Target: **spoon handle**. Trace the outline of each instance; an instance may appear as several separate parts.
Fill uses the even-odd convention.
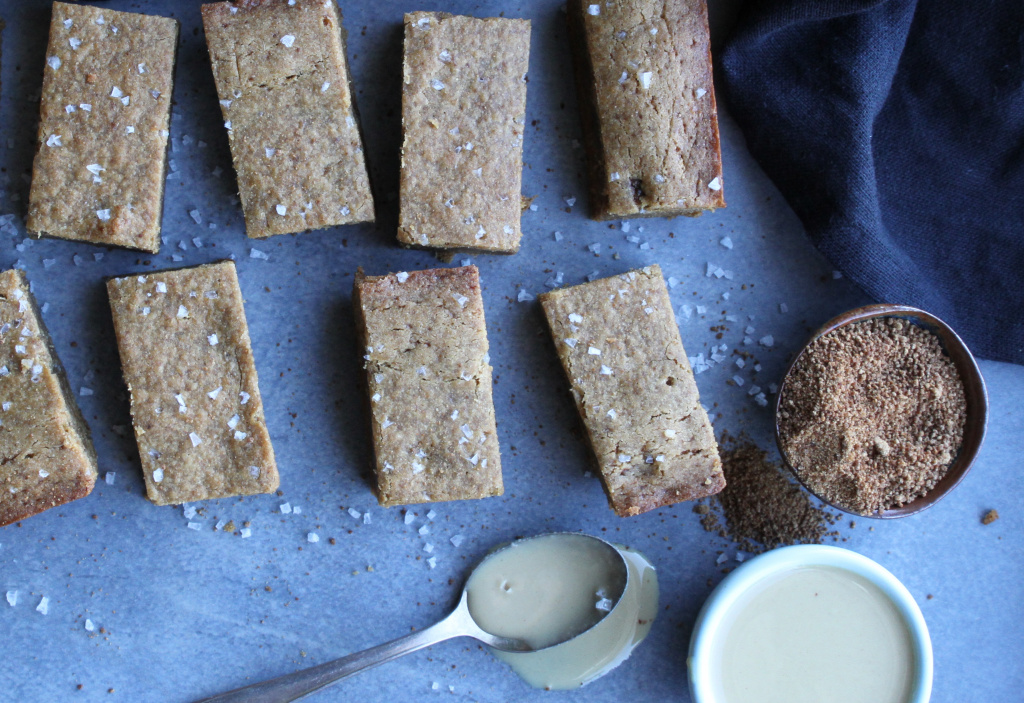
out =
[[[203,699],[196,703],[287,703],[301,698],[343,678],[439,642],[463,635],[472,635],[472,628],[465,628],[465,617],[461,608],[457,608],[452,614],[434,625],[388,642],[320,665]]]

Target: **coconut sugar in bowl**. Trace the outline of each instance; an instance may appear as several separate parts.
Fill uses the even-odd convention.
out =
[[[923,310],[903,305],[881,304],[856,308],[828,321],[815,333],[789,366],[775,400],[776,438],[783,461],[807,490],[836,509],[865,517],[894,518],[910,516],[933,505],[964,479],[982,445],[987,424],[988,400],[984,380],[968,347],[946,323]]]

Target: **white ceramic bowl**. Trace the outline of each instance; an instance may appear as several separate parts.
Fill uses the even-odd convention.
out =
[[[735,569],[711,593],[697,617],[691,638],[687,662],[691,695],[694,703],[721,703],[715,695],[716,672],[712,670],[712,656],[717,638],[724,634],[722,623],[727,613],[742,595],[768,578],[800,567],[825,566],[847,570],[866,579],[878,587],[892,602],[905,621],[910,637],[915,661],[910,695],[905,703],[928,703],[931,694],[933,671],[933,654],[928,630],[919,607],[905,586],[885,568],[872,560],[855,552],[837,547],[817,545],[798,545],[776,549],[753,558]]]

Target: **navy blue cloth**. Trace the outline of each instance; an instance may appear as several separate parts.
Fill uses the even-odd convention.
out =
[[[1024,0],[747,0],[721,56],[725,100],[744,132],[750,150],[802,220],[812,241],[839,270],[879,301],[914,305],[941,317],[955,329],[978,357],[1024,363]]]

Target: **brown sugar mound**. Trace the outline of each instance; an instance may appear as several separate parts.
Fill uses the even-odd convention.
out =
[[[789,479],[777,462],[769,459],[767,452],[750,442],[735,443],[726,435],[721,442],[721,459],[727,485],[722,492],[703,501],[694,508],[705,529],[733,542],[744,551],[756,554],[778,547],[803,543],[821,543],[825,537],[835,535],[829,528],[840,515],[821,509],[799,485]]]
[[[806,486],[821,497],[852,512],[865,515],[903,505],[929,492],[947,471],[961,444],[966,416],[965,394],[957,369],[943,351],[936,335],[897,317],[872,319],[840,328],[815,340],[797,361],[783,387],[779,416],[780,439],[786,456]]]

